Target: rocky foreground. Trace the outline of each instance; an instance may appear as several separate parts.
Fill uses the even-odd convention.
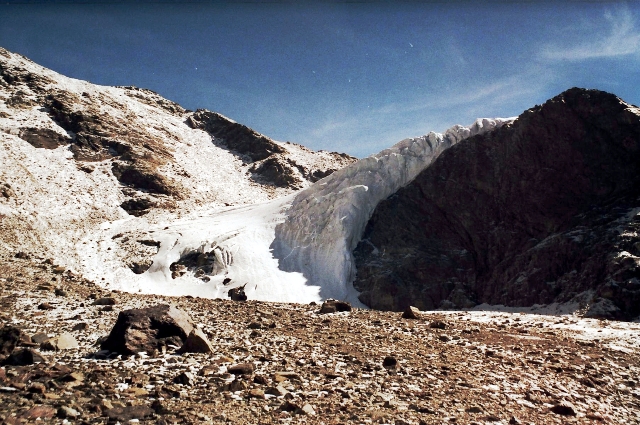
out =
[[[87,423],[276,423],[503,424],[596,423],[607,424],[640,423],[639,324],[576,317],[490,312],[416,312],[416,318],[404,318],[402,313],[359,310],[320,314],[321,306],[110,293],[45,259],[22,255],[0,258],[0,328],[16,327],[29,336],[13,348],[0,340],[5,365],[0,368],[0,422],[10,424],[43,421]],[[127,357],[101,349],[120,311],[168,303],[187,313],[210,342],[213,353],[177,353],[179,346],[169,343],[164,349]]]

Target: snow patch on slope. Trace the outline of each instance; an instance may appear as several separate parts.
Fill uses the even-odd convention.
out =
[[[263,301],[306,302],[319,300],[319,289],[307,285],[302,273],[289,273],[279,269],[277,261],[269,250],[269,246],[274,237],[276,224],[284,219],[283,213],[292,200],[291,195],[265,203],[197,212],[178,220],[156,223],[148,228],[146,238],[159,243],[159,249],[150,268],[143,274],[135,275],[128,268],[123,268],[110,252],[116,251],[119,235],[129,235],[141,228],[142,218],[135,218],[104,224],[100,230],[86,237],[81,244],[95,255],[83,259],[82,269],[87,271],[89,277],[97,280],[104,277],[110,288],[126,291],[181,296],[188,295],[211,298],[226,297],[229,289],[243,286],[249,298]],[[212,251],[225,257],[221,272],[209,275],[205,282],[190,271],[179,277],[173,278],[171,265],[189,253],[206,253]]]

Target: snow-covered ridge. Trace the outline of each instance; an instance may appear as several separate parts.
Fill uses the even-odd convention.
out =
[[[207,289],[201,280],[193,280],[199,287],[186,289],[182,278],[172,279],[169,272],[168,285],[160,286],[142,274],[158,248],[153,244],[160,241],[149,230],[180,227],[182,217],[218,216],[210,211],[221,211],[237,218],[236,206],[259,204],[294,193],[296,188],[275,186],[267,181],[256,179],[251,169],[252,163],[203,130],[190,127],[186,121],[193,113],[147,89],[101,86],[64,76],[41,66],[20,55],[0,48],[0,188],[11,187],[11,196],[0,195],[0,250],[10,252],[23,251],[42,258],[51,258],[54,262],[101,284],[124,290],[197,295]],[[89,136],[108,136],[117,141],[127,141],[131,127],[148,137],[138,138],[142,143],[129,145],[135,154],[153,159],[162,152],[162,164],[153,171],[184,189],[175,198],[162,194],[156,195],[119,181],[114,174],[114,158],[90,161],[75,157],[72,150],[77,133],[67,131],[51,112],[50,97],[67,101],[68,113],[94,120],[102,126],[93,135],[88,127],[82,128]],[[324,170],[338,168],[353,160],[330,152],[316,152],[298,145],[273,141],[283,148],[277,159],[282,162],[290,161],[304,170]],[[122,206],[126,201],[145,197],[156,202],[144,216],[129,215]],[[44,147],[26,140],[25,130],[59,140]],[[218,226],[204,232],[195,227],[194,233],[213,234],[211,242],[219,241]],[[299,188],[313,184],[300,174]],[[154,147],[145,156],[143,143]],[[263,243],[267,255],[272,237]],[[173,256],[159,260],[156,270]],[[160,246],[162,254],[169,251],[166,243]],[[197,222],[192,225],[207,227],[210,223]],[[185,250],[193,248],[184,237]]]
[[[378,203],[409,183],[447,148],[471,136],[489,131],[512,122],[515,118],[505,118],[488,119],[477,119],[470,127],[457,125],[447,130],[444,134],[431,132],[421,137],[403,140],[392,147],[355,163],[338,171],[298,194],[287,212],[285,221],[276,227],[275,238],[272,247],[282,270],[302,273],[307,280],[307,285],[320,287],[320,298],[339,298],[358,304],[357,291],[352,287],[355,271],[352,251],[360,240],[366,225]]]

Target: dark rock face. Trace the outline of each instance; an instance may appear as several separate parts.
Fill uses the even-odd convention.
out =
[[[178,192],[174,192],[171,184],[167,178],[157,173],[153,168],[142,165],[140,163],[118,162],[113,162],[112,171],[114,175],[121,183],[153,193],[169,195],[173,194],[178,196]]]
[[[285,188],[300,189],[304,180],[315,182],[333,173],[337,168],[316,165],[302,164],[288,156],[288,150],[278,143],[246,126],[234,122],[220,114],[202,109],[200,109],[187,118],[186,122],[190,127],[204,130],[214,138],[214,142],[219,146],[227,148],[251,164],[249,171],[253,180],[259,183],[272,185]],[[333,166],[340,168],[356,161],[354,157],[341,153],[332,152]]]
[[[292,164],[292,161],[279,156],[274,155],[251,167],[250,170],[279,187],[290,187],[295,188],[299,187],[302,182],[299,177],[296,176],[293,170],[295,163]]]
[[[151,90],[143,88],[139,88],[134,86],[117,86],[124,89],[125,89],[127,95],[153,107],[159,108],[178,116],[187,112],[183,107],[176,103],[167,99],[165,99],[157,93]]]
[[[413,182],[379,205],[368,224],[363,240],[355,250],[357,273],[355,287],[362,292],[360,300],[374,308],[400,311],[412,304],[422,310],[443,307],[465,308],[480,303],[526,306],[579,300],[590,315],[629,318],[640,314],[640,218],[637,214],[640,201],[640,110],[608,93],[574,88],[522,114],[513,124],[484,135],[474,136],[447,150]]]
[[[120,206],[129,214],[135,216],[141,216],[147,214],[156,204],[155,202],[147,198],[139,197],[137,198],[133,198],[125,200]]]
[[[172,344],[180,347],[194,328],[192,321],[186,313],[168,305],[158,305],[152,307],[126,310],[119,313],[117,321],[106,340],[102,344],[100,348],[125,355],[129,355],[144,351],[151,353],[168,344]]]
[[[75,159],[84,162],[102,161],[106,159],[114,159],[112,170],[115,177],[123,184],[137,189],[155,194],[170,195],[180,200],[184,188],[159,172],[158,168],[174,158],[171,153],[161,142],[145,130],[129,124],[125,121],[117,121],[99,110],[99,102],[107,100],[77,96],[69,92],[61,91],[45,91],[41,87],[38,91],[48,93],[42,96],[42,103],[48,110],[50,115],[61,128],[74,136],[70,139],[61,138],[56,132],[32,129],[22,129],[20,137],[37,147],[54,148],[63,143],[68,143]]]
[[[270,139],[241,124],[236,123],[217,113],[202,109],[198,109],[186,122],[193,128],[199,128],[204,130],[216,138],[222,139],[228,148],[244,155],[248,155],[252,161],[257,161],[265,159],[275,153],[286,153],[284,149]]]
[[[29,127],[20,129],[19,136],[21,138],[37,148],[54,149],[60,146],[68,144],[72,139],[63,136],[52,130],[44,128],[33,128]]]

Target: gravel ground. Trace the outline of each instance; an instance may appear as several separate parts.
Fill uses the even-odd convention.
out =
[[[318,314],[321,306],[142,295],[106,291],[43,258],[0,257],[0,324],[17,326],[31,337],[44,332],[49,338],[69,333],[79,347],[49,351],[35,342],[27,346],[44,357],[44,362],[21,366],[0,367],[0,423],[12,424],[39,421],[62,423],[214,423],[259,424],[284,423],[337,424],[381,423],[388,424],[640,424],[640,365],[638,361],[640,324],[588,319],[572,316],[552,316],[498,312],[422,312],[417,319],[405,319],[398,313],[354,309],[348,312]],[[109,333],[120,310],[169,303],[188,313],[210,339],[214,354],[175,354],[172,347],[166,352],[141,354],[128,358],[100,351],[99,341]],[[114,297],[116,305],[94,305],[95,298]]]

